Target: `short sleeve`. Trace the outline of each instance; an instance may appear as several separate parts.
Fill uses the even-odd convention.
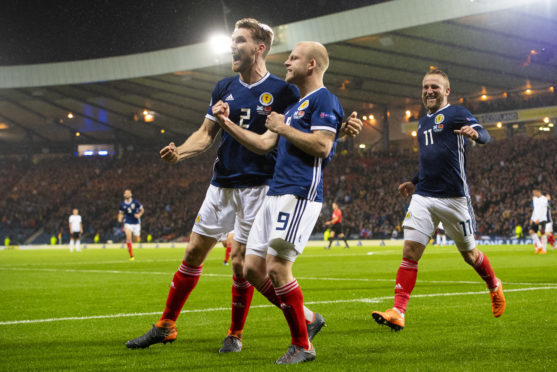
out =
[[[221,94],[220,84],[217,84],[213,90],[211,96],[211,100],[209,104],[208,111],[205,117],[216,122],[218,120],[213,116],[212,112],[212,108],[213,104],[219,101],[222,97],[221,98],[222,92]]]
[[[320,130],[327,130],[338,134],[342,121],[343,113],[339,103],[334,96],[328,94],[326,95],[320,95],[314,102],[314,104],[311,119],[311,131]]]

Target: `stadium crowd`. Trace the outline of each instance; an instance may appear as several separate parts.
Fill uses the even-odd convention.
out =
[[[161,161],[157,151],[138,153],[133,151],[117,158],[80,158],[71,156],[45,157],[32,163],[14,157],[0,159],[0,176],[4,180],[0,185],[0,237],[10,236],[12,244],[20,244],[28,240],[45,243],[52,237],[62,235],[64,243],[68,240],[67,221],[72,208],[78,208],[83,220],[84,231],[83,242],[91,242],[97,233],[101,242],[123,240],[123,234],[117,221],[118,209],[124,189],[130,188],[135,198],[144,204],[145,214],[142,219],[142,241],[149,233],[155,241],[170,241],[183,239],[188,236],[212,175],[212,167],[216,154],[216,147],[200,156],[172,166]],[[499,140],[484,146],[469,146],[467,159],[469,183],[478,225],[478,235],[503,236],[509,237],[514,235],[516,225],[520,225],[526,230],[531,213],[531,189],[536,186],[557,199],[557,186],[554,169],[557,162],[557,138],[541,139],[518,136],[513,139]],[[325,171],[325,202],[321,217],[314,232],[325,231],[324,222],[330,218],[332,201],[337,201],[343,211],[345,229],[350,238],[380,238],[401,237],[400,225],[409,201],[398,194],[397,187],[400,183],[413,177],[418,170],[418,159],[415,153],[398,154],[375,152],[371,153],[340,151]]]

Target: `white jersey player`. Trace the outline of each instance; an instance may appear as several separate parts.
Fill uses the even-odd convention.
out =
[[[530,222],[529,232],[535,246],[535,254],[547,254],[547,237],[545,233],[545,229],[548,222],[547,218],[548,216],[548,199],[542,194],[540,190],[536,188],[532,191],[533,203],[533,210]],[[538,231],[541,235],[541,241],[538,233]]]
[[[81,252],[80,243],[80,237],[83,232],[82,221],[82,217],[78,213],[78,209],[73,209],[72,214],[69,218],[69,222],[70,240],[69,249],[72,253],[74,249],[74,245],[75,243],[75,248],[77,252]]]

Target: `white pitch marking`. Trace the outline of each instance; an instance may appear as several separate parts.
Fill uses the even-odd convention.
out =
[[[45,319],[24,320],[10,321],[1,321],[0,325],[26,324],[74,320],[83,320],[128,317],[141,316],[148,316],[162,314],[158,310],[157,312],[135,313],[105,315],[76,317],[51,318]],[[384,296],[382,297],[355,299],[334,300],[324,301],[314,301],[304,302],[308,305],[347,303],[378,303],[385,300],[391,300],[394,296]],[[488,291],[482,291],[478,292],[463,292],[445,293],[423,294],[417,294],[412,296],[413,299],[418,298],[454,296],[477,295],[486,295]],[[557,286],[553,287],[539,287],[510,289],[506,289],[504,293],[513,292],[544,290],[557,290]],[[216,308],[200,309],[182,310],[182,313],[197,313],[201,312],[230,311],[229,307],[224,308]],[[274,305],[255,305],[250,308],[265,308],[274,307]]]
[[[85,273],[98,273],[121,274],[136,274],[147,275],[151,274],[156,275],[167,275],[171,276],[174,272],[138,271],[112,270],[77,269],[66,269],[44,268],[22,268],[14,267],[10,268],[6,267],[0,267],[0,271],[4,270],[13,271],[37,271],[60,272]],[[295,277],[300,280],[311,280],[334,281],[379,282],[394,282],[394,278],[390,279],[376,278],[338,278],[316,277]],[[420,280],[419,283],[446,284],[480,284],[483,282],[475,281],[447,281],[425,280]],[[557,282],[549,283],[533,283],[511,282],[503,281],[503,284],[520,285],[547,286],[557,285]],[[227,274],[202,273],[203,277],[214,277],[231,278],[231,275]]]

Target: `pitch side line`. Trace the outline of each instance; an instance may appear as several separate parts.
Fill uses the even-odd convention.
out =
[[[6,325],[25,324],[75,320],[84,320],[114,318],[158,315],[162,313],[158,311],[156,312],[134,313],[91,316],[54,318],[29,320],[7,321],[0,322],[0,325]],[[384,296],[382,297],[355,299],[320,301],[314,301],[306,302],[307,305],[328,304],[353,303],[378,303],[387,300],[392,300],[394,296]],[[478,295],[486,295],[486,291],[478,292],[463,292],[445,293],[423,294],[412,295],[412,299],[419,298],[455,296]],[[504,293],[512,292],[516,292],[542,290],[557,290],[557,286],[553,287],[538,287],[511,289],[506,289]],[[223,307],[219,308],[198,309],[184,310],[180,313],[198,313],[203,312],[230,311],[229,307]],[[274,305],[255,305],[250,308],[265,308],[274,307]]]
[[[59,272],[82,273],[98,273],[121,274],[136,274],[147,275],[151,274],[156,275],[172,275],[172,272],[140,271],[105,270],[85,269],[65,269],[43,268],[16,268],[0,267],[0,271],[4,270],[9,271],[36,271]],[[394,278],[387,279],[377,278],[338,278],[316,277],[295,277],[300,280],[311,280],[334,281],[381,282],[394,282]],[[419,283],[446,284],[480,284],[483,282],[475,281],[450,281],[428,280],[420,280]],[[557,285],[557,282],[553,283],[534,283],[512,282],[503,281],[503,284],[517,285],[544,286],[550,286]],[[231,278],[231,275],[227,274],[202,273],[203,278],[204,277]]]

